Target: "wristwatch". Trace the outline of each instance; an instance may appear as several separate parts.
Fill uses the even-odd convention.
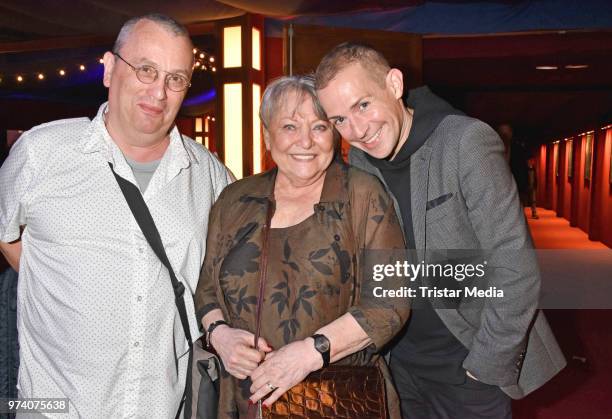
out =
[[[216,328],[221,325],[227,325],[229,326],[227,322],[223,320],[217,320],[209,325],[206,331],[206,341],[208,348],[212,347],[211,340],[210,338],[212,333],[215,329]]]
[[[317,351],[321,354],[323,361],[323,368],[329,367],[330,361],[330,351],[331,347],[329,339],[325,335],[319,334],[315,334],[311,336],[314,340],[314,346]]]

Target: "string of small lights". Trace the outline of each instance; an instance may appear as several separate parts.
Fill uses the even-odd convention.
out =
[[[38,71],[36,72],[21,72],[17,73],[10,77],[4,75],[0,75],[0,84],[7,84],[8,80],[14,81],[18,84],[23,84],[27,82],[32,80],[40,82],[46,80],[51,76],[49,72]],[[79,64],[73,67],[69,67],[65,66],[58,69],[52,74],[60,78],[66,77],[71,71],[78,72],[82,72],[86,71],[87,67],[85,64]]]
[[[68,77],[72,74],[77,74],[85,72],[89,66],[95,66],[96,62],[92,63],[83,62],[75,65],[65,66],[58,67],[55,71],[18,72],[12,75],[0,74],[0,87],[8,85],[11,82],[18,86],[27,84],[29,82],[36,82],[40,83],[53,78],[59,79]],[[216,72],[216,66],[215,57],[205,51],[198,48],[193,48],[194,60],[194,71],[202,71]],[[98,58],[97,64],[102,65],[104,59]]]
[[[214,56],[202,50],[197,48],[193,48],[193,52],[195,60],[194,63],[194,68],[195,70],[216,72],[216,64]]]

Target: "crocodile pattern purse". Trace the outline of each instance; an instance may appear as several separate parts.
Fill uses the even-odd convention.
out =
[[[341,418],[346,419],[387,419],[387,412],[384,388],[384,380],[380,371],[375,367],[341,366],[332,365],[324,369],[311,373],[303,382],[295,386],[283,395],[268,409],[263,409],[263,418],[270,419],[290,418],[297,419]]]

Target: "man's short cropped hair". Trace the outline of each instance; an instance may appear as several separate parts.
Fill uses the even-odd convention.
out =
[[[386,77],[390,69],[390,65],[384,56],[378,51],[368,45],[350,42],[346,42],[338,45],[325,55],[318,66],[315,75],[315,85],[317,90],[325,88],[331,80],[335,78],[337,74],[348,66],[354,63],[359,63],[379,85],[384,86]]]
[[[117,37],[112,52],[119,53],[121,49],[125,44],[131,33],[135,25],[142,20],[148,20],[162,26],[163,28],[177,36],[185,37],[190,40],[189,32],[186,27],[171,17],[157,13],[153,13],[135,17],[133,17],[124,23]]]

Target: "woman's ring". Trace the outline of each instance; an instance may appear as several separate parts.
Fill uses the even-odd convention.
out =
[[[272,384],[268,382],[267,384],[266,384],[270,391],[273,391],[277,389],[278,387],[272,385]]]

